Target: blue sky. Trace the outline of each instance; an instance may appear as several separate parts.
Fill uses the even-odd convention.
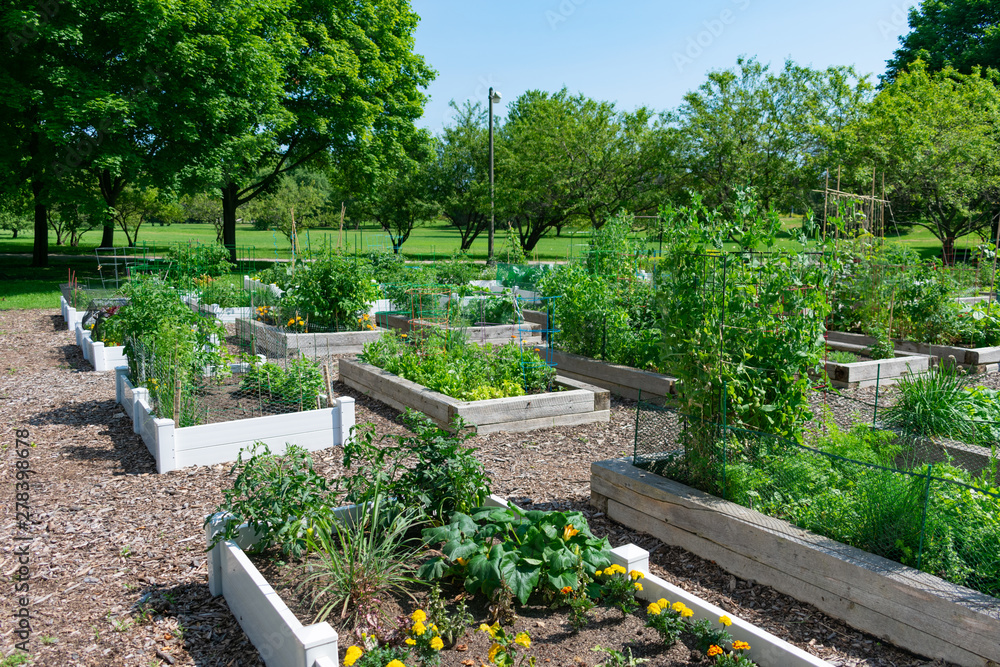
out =
[[[861,73],[881,74],[901,35],[907,32],[906,9],[918,3],[913,0],[843,0],[836,2],[777,0],[711,0],[703,2],[608,0],[410,0],[421,20],[416,33],[416,49],[439,74],[428,90],[431,99],[419,124],[437,133],[450,119],[449,101],[485,100],[491,84],[504,95],[501,107],[528,89],[555,91],[565,86],[572,92],[615,102],[624,110],[646,105],[660,111],[678,106],[684,94],[702,83],[708,71],[732,67],[740,55],[751,55],[779,70],[786,59],[819,68],[835,65],[854,65]]]

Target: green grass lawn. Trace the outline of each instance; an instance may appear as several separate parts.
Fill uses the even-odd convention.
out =
[[[50,267],[40,270],[29,267],[30,257],[3,257],[0,261],[0,309],[39,308],[54,308],[58,306],[59,284],[67,281],[67,269],[75,270],[81,285],[100,280],[95,249],[102,235],[96,230],[85,234],[78,247],[55,246],[55,235],[50,233]],[[139,246],[132,253],[141,256],[161,256],[174,245],[194,242],[215,243],[215,227],[207,224],[177,224],[168,227],[146,226],[139,231]],[[401,250],[407,259],[417,261],[447,259],[457,252],[459,244],[458,232],[442,221],[416,227]],[[289,241],[281,233],[255,230],[241,224],[236,231],[242,260],[261,262],[291,258]],[[586,250],[590,237],[590,231],[569,231],[558,237],[553,233],[543,238],[530,255],[530,261],[563,261],[581,256]],[[344,230],[343,245],[351,251],[392,250],[388,235],[371,225],[358,230]],[[940,257],[940,244],[928,230],[914,226],[900,234],[887,235],[887,240],[909,244],[924,258]],[[300,235],[300,248],[318,249],[328,245],[337,246],[338,234],[336,229],[311,229]],[[29,235],[14,240],[4,233],[0,238],[0,254],[22,254],[31,256],[33,238]],[[799,218],[784,217],[782,221],[785,232],[778,242],[779,247],[799,248],[794,232],[801,224]],[[485,233],[474,242],[470,255],[472,259],[484,261],[487,255],[487,239]],[[502,260],[506,240],[505,230],[498,227],[495,238],[496,254]],[[977,236],[971,235],[959,240],[957,250],[974,249],[981,241]],[[121,243],[125,236],[117,231],[116,242]],[[659,244],[650,241],[649,248],[656,249]]]

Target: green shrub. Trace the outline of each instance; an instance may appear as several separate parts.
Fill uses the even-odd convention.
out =
[[[319,395],[324,391],[324,380],[322,371],[315,361],[306,357],[302,357],[288,362],[286,369],[271,362],[260,364],[251,364],[241,377],[240,390],[278,405],[298,405],[299,410],[317,408]]]
[[[318,524],[328,525],[332,498],[326,480],[314,470],[310,454],[304,448],[289,444],[284,455],[274,455],[266,444],[257,442],[249,450],[241,451],[228,475],[236,475],[231,487],[223,490],[224,501],[214,511],[228,513],[231,517],[224,530],[216,535],[210,547],[221,541],[238,537],[240,526],[245,523],[260,539],[250,551],[261,552],[273,546],[280,548],[283,553],[296,557],[304,556],[309,545],[309,530]]]
[[[279,324],[297,316],[318,330],[357,330],[362,328],[359,320],[379,297],[379,288],[373,277],[371,265],[362,259],[331,253],[311,262],[303,262],[295,265],[291,275],[284,284],[285,294],[280,303],[281,312]]]
[[[211,244],[192,243],[188,245],[178,244],[171,251],[174,275],[183,282],[188,282],[202,276],[219,277],[228,275],[233,267],[229,260],[230,253],[223,245],[215,243]]]

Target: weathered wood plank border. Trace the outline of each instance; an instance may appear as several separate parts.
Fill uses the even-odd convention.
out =
[[[478,433],[526,431],[540,428],[610,421],[610,396],[607,390],[567,378],[557,377],[557,382],[569,390],[543,394],[478,401],[460,401],[361,361],[339,359],[339,377],[345,384],[398,410],[411,408],[424,413],[443,427],[447,427],[455,416],[460,416],[475,427]]]
[[[379,328],[367,331],[324,332],[314,333],[288,333],[280,331],[275,327],[255,320],[238,318],[236,322],[237,334],[241,341],[252,341],[252,353],[265,355],[272,358],[286,358],[289,354],[315,358],[341,354],[357,354],[362,352],[364,345],[379,339],[386,330]]]
[[[980,372],[994,372],[1000,369],[1000,346],[989,347],[969,348],[921,343],[911,341],[893,340],[896,351],[925,355],[936,358],[942,362],[949,362],[952,358],[957,365]],[[846,343],[867,347],[875,342],[874,338],[860,334],[830,331],[827,335],[827,341]]]
[[[597,462],[591,465],[591,503],[619,523],[644,532],[710,560],[738,576],[765,584],[812,605],[852,626],[923,655],[971,667],[995,667],[1000,660],[1000,600],[817,535],[632,466],[628,459]]]

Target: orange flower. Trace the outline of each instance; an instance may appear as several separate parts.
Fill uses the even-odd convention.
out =
[[[566,586],[561,589],[561,593],[565,595],[572,593],[572,587],[568,586]]]
[[[723,649],[716,645],[711,645],[707,652],[708,657],[713,657],[719,655],[723,653]]]
[[[562,536],[564,541],[568,540],[579,533],[580,531],[574,528],[573,524],[567,524],[564,528],[563,534]]]
[[[752,647],[746,642],[737,640],[733,644],[733,650],[748,650]]]

